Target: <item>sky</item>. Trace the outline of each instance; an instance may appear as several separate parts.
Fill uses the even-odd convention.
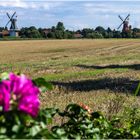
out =
[[[110,27],[113,29],[117,29],[117,27],[121,24],[121,20],[117,16],[120,15],[124,18],[130,13],[130,23],[134,29],[134,27],[136,27],[140,28],[140,0],[135,1],[131,0],[107,0],[109,1],[103,0],[72,0],[74,1],[68,0],[49,0],[51,1],[45,0],[0,0],[0,27],[5,26],[8,21],[8,16],[7,18],[6,12],[8,12],[11,16],[14,11],[16,11],[17,15],[17,22],[18,28],[24,27],[35,26],[38,28],[40,27],[44,28],[48,28],[54,25],[55,26],[59,21],[63,22],[66,28],[71,30],[75,30],[85,28],[94,28],[98,26],[102,26],[105,28]]]

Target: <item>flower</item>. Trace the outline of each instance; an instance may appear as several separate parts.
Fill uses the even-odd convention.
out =
[[[24,75],[23,74],[19,76],[20,75],[15,75],[14,73],[10,73],[9,76],[9,80],[4,80],[1,82],[0,83],[0,104],[3,108],[4,111],[8,111],[10,108],[10,104],[13,108],[13,106],[17,105],[18,110],[22,111],[32,116],[32,117],[36,117],[38,113],[40,104],[39,98],[38,96],[40,92],[38,88],[38,87],[35,86],[33,82]]]
[[[24,97],[20,98],[19,102],[18,109],[26,113],[31,115],[32,117],[36,117],[38,113],[40,103],[38,98],[35,96],[22,96]]]
[[[12,73],[10,73],[9,78],[11,85],[10,84],[11,88],[11,93],[12,93],[17,96],[16,97],[15,99],[17,100],[18,104],[18,110],[22,111],[32,116],[32,117],[36,117],[38,113],[39,109],[40,102],[39,100],[39,96],[38,98],[39,93],[40,93],[38,88],[33,84],[33,82],[24,75],[18,76]]]
[[[5,80],[1,82],[0,83],[0,106],[3,106],[3,111],[8,111],[10,107],[10,82],[6,80]]]
[[[79,105],[84,109],[88,111],[88,113],[92,113],[92,111],[88,106],[81,103]]]

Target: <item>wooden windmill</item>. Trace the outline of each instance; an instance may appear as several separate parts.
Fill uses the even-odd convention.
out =
[[[16,13],[15,11],[12,15],[11,17],[9,13],[6,13],[9,19],[9,20],[5,26],[6,29],[9,24],[10,24],[10,27],[9,32],[10,36],[15,37],[19,36],[18,35],[19,30],[18,30],[16,22],[17,22],[17,18]]]
[[[120,29],[123,24],[122,32],[127,32],[131,30],[131,24],[129,27],[129,20],[130,14],[128,14],[124,20],[120,15],[118,16],[121,20],[122,22],[118,28],[116,29]]]

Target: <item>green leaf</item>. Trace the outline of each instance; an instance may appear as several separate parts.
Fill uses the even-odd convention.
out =
[[[140,90],[140,83],[139,83],[134,95],[137,96]]]
[[[60,136],[64,135],[65,133],[64,129],[60,128],[58,129],[57,129],[56,133]]]
[[[98,118],[103,115],[99,112],[93,112],[92,115],[93,118]]]
[[[18,133],[19,129],[20,129],[20,125],[14,125],[12,128],[12,130],[13,132]]]
[[[81,136],[80,135],[76,135],[75,138],[77,140],[81,140]]]
[[[31,136],[35,136],[37,133],[41,131],[41,130],[40,126],[36,125],[34,126],[30,129],[30,132]]]
[[[6,72],[5,72],[1,74],[1,80],[8,80],[9,78],[9,74]]]
[[[48,90],[52,90],[53,88],[52,84],[48,82],[43,78],[36,78],[38,79],[34,79],[33,81],[37,86],[42,88],[44,90],[42,91]]]
[[[1,105],[0,108],[0,112],[3,111],[3,107]]]
[[[99,133],[101,131],[99,130],[101,129],[97,128],[92,129],[94,130],[94,133]]]
[[[14,114],[15,120],[18,125],[22,124],[21,123],[18,115],[16,114]]]
[[[3,134],[7,132],[5,131],[7,131],[5,127],[0,127],[0,134]]]

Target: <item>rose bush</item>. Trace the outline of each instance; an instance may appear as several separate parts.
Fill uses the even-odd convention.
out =
[[[53,88],[51,84],[47,82],[43,78],[39,78],[32,80],[28,78],[22,74],[20,75],[12,73],[9,74],[5,73],[1,75],[0,84],[0,139],[20,139],[18,138],[29,139],[61,139],[110,139],[127,138],[131,139],[135,138],[136,139],[140,138],[140,114],[140,109],[136,108],[134,109],[130,109],[127,113],[126,111],[125,117],[128,116],[125,124],[123,121],[123,117],[118,117],[114,116],[113,120],[108,120],[103,114],[99,112],[95,112],[86,105],[82,103],[78,104],[70,104],[66,107],[64,111],[60,111],[59,109],[52,108],[40,109],[40,102],[39,97],[40,93],[44,93]],[[48,125],[52,122],[55,115],[61,117],[64,121],[58,124],[53,125],[48,129]],[[140,88],[140,84],[135,92],[138,93]]]

